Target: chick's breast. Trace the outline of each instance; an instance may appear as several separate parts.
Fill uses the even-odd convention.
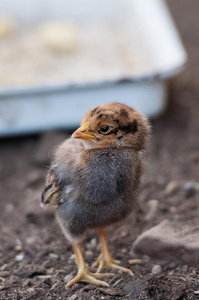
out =
[[[61,155],[67,154],[64,161],[62,156],[56,158],[56,167],[54,171],[55,177],[59,179],[59,183],[62,188],[59,194],[59,198],[58,219],[70,235],[77,236],[83,234],[87,228],[94,228],[106,226],[124,219],[136,206],[137,191],[139,186],[139,180],[141,172],[141,161],[138,154],[127,148],[122,150],[116,149],[99,149],[85,150],[80,141],[70,139],[62,147]],[[74,151],[68,151],[73,147]]]

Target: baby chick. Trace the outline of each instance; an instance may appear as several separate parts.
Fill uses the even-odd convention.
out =
[[[124,104],[114,102],[90,109],[83,118],[80,128],[75,131],[72,136],[59,146],[57,150],[46,180],[46,186],[42,195],[42,205],[53,204],[57,209],[57,219],[66,237],[72,244],[76,257],[78,272],[75,278],[70,281],[66,286],[69,287],[75,283],[81,281],[103,286],[109,286],[106,282],[98,279],[111,273],[100,273],[104,269],[117,269],[132,275],[131,270],[120,266],[119,261],[113,259],[109,252],[106,239],[106,231],[109,226],[126,218],[130,213],[136,209],[139,184],[142,171],[142,159],[138,152],[145,149],[150,131],[148,120],[134,109]],[[86,268],[81,245],[84,235],[89,228],[97,229],[101,243],[101,253],[93,267],[99,266],[96,273],[90,273]]]

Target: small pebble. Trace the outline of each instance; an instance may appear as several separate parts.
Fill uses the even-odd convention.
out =
[[[86,257],[90,257],[93,256],[93,251],[89,250],[87,250],[86,252],[85,250],[85,255]]]
[[[179,277],[180,280],[186,282],[186,279],[185,278],[181,276],[182,277]]]
[[[124,254],[125,254],[129,251],[125,248],[123,248],[121,252]]]
[[[198,291],[194,291],[195,296],[196,295],[199,295],[199,289]]]
[[[197,190],[196,185],[197,187],[197,183],[193,182],[187,182],[186,184],[185,182],[184,188],[185,192],[185,196],[188,198],[193,197],[195,194]]]
[[[147,221],[149,221],[153,219],[156,215],[159,203],[159,201],[155,199],[151,199],[153,200],[149,200],[147,204],[149,208],[147,213],[145,217],[143,218]]]
[[[4,264],[4,265],[0,267],[0,270],[3,271],[7,268],[8,264]]]
[[[22,245],[16,245],[15,247],[15,251],[20,252],[23,250]]]
[[[71,253],[70,260],[74,260],[76,257],[77,256],[73,253],[72,255]]]
[[[92,238],[94,239],[91,239],[90,243],[87,244],[87,248],[90,250],[96,249],[97,242],[96,238]]]
[[[177,267],[177,263],[176,262],[172,262],[170,263],[169,263],[167,267],[169,271],[170,270],[175,269]]]
[[[173,181],[172,181],[168,183],[165,189],[165,191],[166,195],[170,195],[175,192],[178,188],[178,186],[177,182]]]
[[[72,274],[67,274],[64,278],[64,282],[67,283],[71,281],[73,277]]]
[[[96,241],[97,243],[96,238],[92,238],[94,239],[91,239],[90,244],[95,245],[96,245]]]
[[[155,265],[152,267],[152,271],[151,271],[153,275],[156,275],[161,274],[162,270],[161,266],[159,265]]]
[[[16,244],[15,249],[15,251],[20,252],[22,251],[22,242],[18,239],[16,239],[15,244]]]
[[[48,268],[47,270],[47,274],[51,274],[54,273],[54,268],[52,267],[53,268]]]
[[[22,246],[22,242],[18,239],[17,238],[15,242],[18,247],[18,245]]]
[[[34,236],[26,238],[26,243],[29,244],[34,244],[36,242],[37,238]]]
[[[24,255],[22,254],[20,254],[15,257],[16,261],[20,262],[24,259]]]
[[[10,274],[8,271],[0,271],[0,277],[8,277]]]
[[[50,252],[49,257],[53,259],[58,259],[58,255],[53,253],[51,253]]]
[[[119,236],[120,238],[125,237],[127,236],[127,232],[126,231],[122,231]]]
[[[53,275],[39,275],[36,277],[42,280],[45,280],[53,277],[51,276]]]
[[[50,289],[50,290],[54,290],[58,285],[58,284],[59,283],[55,282]]]
[[[172,206],[169,208],[169,211],[172,213],[176,213],[177,209],[176,207]]]
[[[174,272],[174,270],[172,270],[168,272],[169,277],[170,276],[173,276]]]
[[[186,182],[184,186],[184,188],[186,191],[193,190],[199,190],[199,183],[198,182],[194,182],[190,181],[191,182]]]
[[[148,201],[148,205],[151,207],[157,207],[159,203],[159,201],[155,199],[150,200]]]

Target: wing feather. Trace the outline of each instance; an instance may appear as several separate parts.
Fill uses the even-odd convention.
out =
[[[78,157],[78,153],[82,153],[83,145],[81,141],[73,139],[68,139],[57,148],[56,154],[52,162],[51,167],[47,175],[46,180],[46,184],[44,189],[42,193],[41,202],[42,206],[48,205],[52,205],[57,208],[65,201],[72,201],[76,199],[77,195],[77,191],[73,187],[72,183],[76,165],[76,161]]]
[[[57,186],[57,182],[54,174],[50,171],[47,176],[46,181],[46,185],[42,193],[41,201],[41,205],[48,205],[50,204],[57,208],[59,207],[58,202],[60,194],[61,188],[58,184]]]

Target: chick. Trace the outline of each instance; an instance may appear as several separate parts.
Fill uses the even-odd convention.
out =
[[[134,109],[124,104],[115,102],[90,109],[86,114],[82,120],[81,127],[74,132],[71,137],[58,147],[46,180],[46,186],[42,194],[42,204],[46,205],[49,204],[54,205],[57,209],[57,219],[66,237],[72,244],[76,257],[78,272],[75,278],[70,281],[66,286],[69,287],[75,283],[81,281],[103,286],[108,286],[107,282],[97,279],[109,275],[111,273],[100,273],[105,269],[117,269],[132,275],[131,270],[120,266],[119,261],[113,259],[110,254],[107,246],[106,233],[108,227],[113,224],[124,220],[131,212],[136,210],[138,193],[140,178],[142,171],[142,159],[138,151],[145,150],[150,131],[150,126],[146,118],[139,113]],[[83,256],[81,244],[85,233],[90,228],[97,230],[101,244],[101,253],[97,260],[92,267],[98,267],[97,273],[91,273],[87,270]]]

